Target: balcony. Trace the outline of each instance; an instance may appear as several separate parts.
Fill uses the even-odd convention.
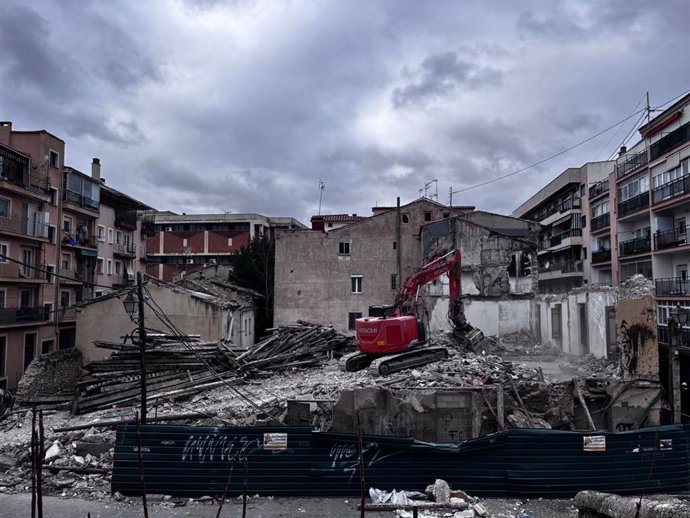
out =
[[[676,277],[672,277],[670,278],[661,278],[655,280],[655,292],[657,296],[690,296],[690,280],[686,278]]]
[[[136,230],[137,226],[137,215],[136,211],[117,211],[115,217],[115,227],[122,228],[128,230]]]
[[[655,250],[659,250],[686,245],[687,243],[687,233],[685,227],[680,228],[675,228],[664,231],[659,231],[654,234],[654,244]]]
[[[591,260],[592,264],[606,262],[611,261],[611,249],[600,249],[592,252]]]
[[[589,198],[592,198],[601,194],[609,191],[609,183],[608,178],[591,186],[589,190]]]
[[[92,271],[88,269],[84,268],[66,268],[62,267],[60,271],[61,278],[61,282],[71,282],[84,283],[82,282],[93,283],[94,281],[94,275]]]
[[[664,155],[673,149],[690,140],[690,123],[687,123],[665,136],[655,143],[650,146],[650,151],[651,161]]]
[[[62,241],[64,245],[75,247],[98,249],[98,242],[96,237],[87,235],[88,234],[79,235],[66,232],[66,235],[64,236]]]
[[[618,217],[631,213],[638,211],[649,206],[649,195],[648,191],[643,193],[618,204]]]
[[[97,212],[99,211],[100,203],[96,201],[89,198],[68,190],[64,191],[64,201],[69,204],[75,206],[89,210]]]
[[[621,178],[632,171],[648,163],[647,154],[646,149],[636,154],[631,156],[624,161],[616,166],[616,170],[617,178]]]
[[[114,275],[112,282],[113,287],[129,287],[134,285],[134,279],[135,281],[134,275],[129,275],[125,273],[124,274]]]
[[[559,203],[553,203],[535,213],[526,215],[528,218],[534,221],[542,221],[555,214],[565,212],[572,209],[577,209],[581,208],[581,201],[579,197],[571,196]]]
[[[686,175],[653,189],[652,194],[652,203],[656,204],[669,199],[690,193],[690,175]]]
[[[0,232],[8,232],[24,236],[45,240],[48,238],[48,226],[46,223],[40,222],[38,218],[27,218],[12,214],[5,216],[0,216]]]
[[[114,254],[123,257],[128,258],[132,258],[136,257],[136,244],[132,243],[117,243],[115,246]]]
[[[25,324],[39,322],[47,322],[50,318],[50,312],[43,307],[27,307],[17,308],[7,307],[5,308],[0,308],[0,325]]]
[[[651,238],[648,236],[621,242],[619,245],[619,254],[622,258],[622,256],[637,254],[651,251]]]
[[[558,246],[562,244],[565,239],[573,237],[582,237],[582,229],[569,229],[569,230],[553,236],[546,238],[539,243],[538,251],[544,251],[550,248]]]
[[[669,345],[669,341],[670,335],[668,326],[664,325],[657,325],[657,333],[658,343],[663,344]],[[685,347],[690,346],[690,329],[682,328],[680,335],[680,345]]]
[[[606,213],[601,215],[594,218],[590,221],[591,229],[593,231],[610,226],[610,213]]]
[[[46,274],[41,270],[45,270],[45,265],[33,265],[34,268],[10,262],[0,262],[0,278],[7,279],[36,281],[46,279]]]
[[[539,273],[559,272],[564,273],[578,273],[583,271],[582,262],[578,260],[577,261],[567,261],[551,264],[547,266],[540,266],[538,269]]]

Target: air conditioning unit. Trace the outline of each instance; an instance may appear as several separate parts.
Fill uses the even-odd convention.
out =
[[[127,280],[130,281],[134,281],[135,279],[135,275],[132,273],[128,273],[127,276]]]
[[[174,229],[171,227],[165,227],[165,230],[168,232],[170,232]]]

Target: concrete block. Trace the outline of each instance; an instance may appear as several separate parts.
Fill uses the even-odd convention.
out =
[[[108,452],[110,449],[114,448],[114,445],[110,443],[100,443],[83,441],[79,441],[76,443],[75,454],[81,456],[91,455],[97,458],[100,454]]]

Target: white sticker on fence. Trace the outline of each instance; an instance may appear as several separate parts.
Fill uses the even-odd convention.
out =
[[[283,450],[287,449],[288,439],[288,434],[284,433],[264,433],[263,448],[265,450]]]
[[[606,436],[583,436],[583,451],[606,451]]]

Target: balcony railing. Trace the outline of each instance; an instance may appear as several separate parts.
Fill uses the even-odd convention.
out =
[[[658,343],[663,344],[670,345],[670,331],[667,325],[657,325],[657,335]],[[681,328],[680,332],[679,341],[679,345],[687,347],[690,346],[690,329],[686,328]]]
[[[560,245],[563,241],[565,239],[572,237],[577,237],[582,236],[582,229],[576,229],[570,229],[562,233],[558,234],[554,236],[548,237],[541,241],[539,245],[539,250],[542,251],[552,247]]]
[[[643,193],[618,204],[618,216],[638,211],[649,206],[649,195],[648,191]]]
[[[130,257],[136,257],[136,244],[132,243],[117,243],[114,253],[121,256]]]
[[[690,193],[690,175],[686,175],[653,189],[652,194],[652,203],[655,204],[679,196]]]
[[[610,213],[606,213],[591,219],[590,223],[592,231],[604,228],[610,225]]]
[[[0,278],[23,279],[28,279],[41,280],[45,279],[45,265],[33,265],[33,268],[28,265],[22,265],[11,262],[0,262]]]
[[[648,162],[646,149],[636,154],[631,156],[621,163],[616,166],[617,177],[619,178],[640,167],[647,164]]]
[[[655,292],[657,296],[686,296],[690,295],[690,280],[686,278],[676,277],[669,278],[661,278],[655,280]]]
[[[611,249],[600,249],[592,252],[591,261],[593,264],[596,263],[606,262],[611,260]]]
[[[4,180],[12,184],[34,193],[44,196],[48,196],[50,185],[47,176],[40,176],[22,171],[3,169],[2,164],[0,164],[0,180]]]
[[[575,196],[571,196],[559,203],[553,203],[546,207],[539,210],[538,212],[528,215],[529,219],[536,221],[541,221],[549,217],[554,214],[581,207],[581,201],[580,197]]]
[[[11,232],[22,235],[44,239],[48,239],[48,225],[44,223],[37,221],[36,218],[27,218],[16,215],[9,215],[7,216],[0,216],[0,232]]]
[[[72,280],[76,282],[87,282],[94,283],[94,274],[89,270],[85,268],[66,268],[62,267],[60,271],[60,275],[68,282]]]
[[[116,212],[115,219],[115,226],[117,227],[124,228],[130,230],[135,230],[137,227],[137,215],[136,211],[133,210],[129,211],[120,211]]]
[[[589,190],[589,198],[592,198],[598,195],[609,191],[609,183],[608,178],[591,186]]]
[[[134,286],[134,276],[123,273],[125,274],[114,275],[112,283],[114,287],[119,287]]]
[[[64,199],[67,203],[95,211],[99,211],[100,204],[99,202],[71,191],[67,190],[64,194]]]
[[[547,266],[540,266],[537,270],[541,273],[551,272],[558,271],[565,273],[582,272],[582,261],[563,261],[565,262],[554,263]]]
[[[681,246],[687,244],[687,234],[686,227],[679,228],[678,227],[664,231],[659,231],[654,234],[654,244],[655,250],[659,250]]]
[[[63,244],[70,246],[74,246],[98,249],[98,242],[96,237],[87,235],[79,235],[67,233],[63,238]]]
[[[48,321],[50,317],[50,312],[43,307],[27,307],[19,308],[8,307],[4,308],[0,308],[0,325],[17,324]]]
[[[649,236],[637,238],[622,242],[619,245],[619,255],[622,256],[648,252],[651,250],[651,239]]]

